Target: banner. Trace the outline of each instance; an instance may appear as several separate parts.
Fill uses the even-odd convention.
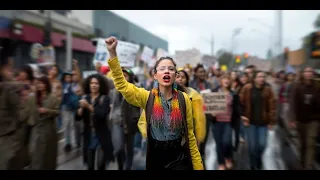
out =
[[[204,100],[205,106],[205,113],[207,114],[211,114],[226,113],[227,111],[227,96],[225,93],[215,92],[208,93],[208,92],[203,93],[202,91],[202,94],[201,94]]]
[[[118,58],[121,66],[124,67],[133,67],[135,62],[136,57],[140,47],[139,46],[139,45],[127,42],[122,41],[118,41],[117,50],[116,48]],[[99,39],[97,43],[96,53],[95,54],[93,62],[94,65],[99,62],[100,63],[104,66],[107,65],[107,61],[109,58],[109,54],[107,50],[106,44],[104,39]]]
[[[150,61],[152,61],[152,58],[154,54],[154,50],[148,47],[149,46],[145,46],[144,45],[143,50],[141,54],[141,60],[144,61],[144,62],[149,64]]]

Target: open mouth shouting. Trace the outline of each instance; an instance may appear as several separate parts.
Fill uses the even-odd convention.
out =
[[[170,83],[171,78],[170,75],[166,75],[163,77],[163,81],[166,83]]]

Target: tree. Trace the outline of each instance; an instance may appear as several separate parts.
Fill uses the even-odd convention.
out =
[[[320,27],[320,14],[319,14],[316,19],[313,25],[315,27],[313,28],[319,29]]]
[[[303,37],[302,40],[302,48],[307,49],[309,49],[311,44],[311,34],[313,33],[309,33],[309,34]],[[320,14],[319,14],[313,24],[314,28],[319,29],[320,27]]]
[[[228,66],[230,62],[233,58],[233,57],[232,53],[228,52],[224,50],[219,50],[217,53],[217,61],[218,61],[220,65],[226,65]]]

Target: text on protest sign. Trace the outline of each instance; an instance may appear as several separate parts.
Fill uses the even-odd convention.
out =
[[[136,57],[140,47],[139,45],[127,42],[122,41],[118,41],[117,49],[117,55],[121,66],[124,67],[133,67],[135,62]]]
[[[207,114],[211,114],[226,113],[227,111],[227,94],[218,92],[213,92],[209,93],[202,93],[202,96],[204,100],[205,106],[205,113]]]
[[[118,41],[117,49],[116,49],[119,62],[122,67],[133,67],[134,65],[135,60],[140,47],[139,46],[139,45],[127,42],[122,41]],[[103,65],[107,65],[108,64],[107,61],[109,58],[110,57],[109,54],[107,50],[106,44],[104,39],[99,39],[97,45],[95,56],[93,62],[94,65],[99,62],[100,63]]]

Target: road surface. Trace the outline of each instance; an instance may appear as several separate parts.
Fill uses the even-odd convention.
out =
[[[280,140],[276,134],[275,136],[275,131],[273,130],[268,132],[268,144],[263,156],[263,170],[285,170],[286,168],[283,162],[280,151]],[[60,154],[58,159],[59,163],[57,170],[84,170],[86,169],[83,164],[80,150],[75,149],[67,155],[63,152],[61,148],[59,155]],[[206,147],[206,155],[205,159],[207,170],[215,170],[217,166],[216,160],[215,143],[212,135],[211,130],[208,139],[208,144]],[[242,144],[239,150],[238,154],[242,154],[240,156],[236,157],[237,159],[236,169],[243,170],[249,170],[248,159],[246,147],[246,144]],[[145,156],[143,156],[141,152],[137,152],[134,158],[133,170],[143,170],[145,162]],[[117,163],[112,163],[108,165],[108,170],[117,170]],[[62,148],[63,143],[63,139],[59,144],[60,144]]]

